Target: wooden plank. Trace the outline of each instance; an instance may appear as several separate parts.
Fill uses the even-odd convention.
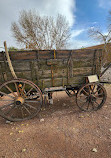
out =
[[[36,59],[36,51],[11,51],[13,52],[9,52],[11,60],[13,61],[14,60],[29,60]]]
[[[63,59],[69,58],[71,51],[72,53],[72,57],[77,59],[78,58],[93,58],[93,54],[94,50],[87,50],[81,49],[79,50],[55,50],[56,56],[57,59],[61,59],[65,58]],[[12,60],[26,60],[37,59],[37,50],[33,51],[35,50],[31,51],[15,51],[9,52],[11,59]],[[54,59],[54,50],[39,50],[38,57],[40,59]],[[98,51],[99,53],[99,50]]]
[[[52,50],[39,50],[39,59],[54,59],[54,55]]]
[[[87,76],[77,76],[70,78],[68,82],[68,86],[69,85],[73,86],[78,85],[78,86],[84,84],[85,82],[85,77]]]
[[[23,61],[17,62],[19,61],[13,61],[12,64],[14,68],[15,71],[30,71],[30,62],[28,61]]]
[[[56,58],[59,59],[66,59],[70,57],[70,52],[72,51],[67,50],[69,51],[65,50],[56,50]]]
[[[74,75],[72,76],[84,76],[87,75],[85,76],[90,75],[92,74],[92,67],[84,67],[80,68],[73,68],[73,73]]]
[[[65,86],[69,85],[74,86],[80,85],[79,86],[85,83],[85,77],[87,76],[81,76],[83,77],[79,76],[75,76],[75,77],[69,79],[69,84],[67,84],[67,78],[64,78],[64,86],[67,85]],[[53,87],[51,81],[51,79],[41,79],[38,81],[38,85],[40,89],[42,89],[46,88]],[[63,78],[55,78],[54,81],[54,87],[63,86]]]
[[[4,60],[3,57],[4,52],[0,52],[0,61],[3,61]]]
[[[44,70],[39,70],[38,73],[39,79],[42,79],[47,78],[45,79],[50,78],[51,78],[51,70],[46,70],[42,71]]]
[[[24,72],[16,72],[17,77],[20,78],[31,80],[32,80],[31,71],[26,71]]]

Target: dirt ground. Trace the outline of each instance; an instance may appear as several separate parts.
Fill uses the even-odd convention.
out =
[[[78,108],[75,103],[75,98],[70,98],[63,92],[59,92],[54,94],[54,104],[46,107],[43,107],[41,112],[39,116],[27,121],[11,123],[13,122],[8,122],[0,117],[0,158],[111,158],[111,86],[107,86],[106,89],[107,89],[108,97],[106,102],[104,106],[99,110],[95,112],[81,112]]]

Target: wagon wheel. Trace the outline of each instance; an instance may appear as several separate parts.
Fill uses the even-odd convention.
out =
[[[93,111],[93,110],[95,111],[101,108],[104,104],[106,100],[107,94],[105,88],[99,83],[89,83],[87,84],[80,88],[80,89],[77,94],[76,101],[77,104],[79,108],[83,111]]]
[[[17,121],[26,120],[31,118],[37,115],[41,108],[42,102],[42,95],[40,90],[33,82],[23,79],[17,79],[9,81],[8,81],[1,85],[0,88],[0,95],[1,93],[0,102],[0,115],[6,119],[12,121]]]

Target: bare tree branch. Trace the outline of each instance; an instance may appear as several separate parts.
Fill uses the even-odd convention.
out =
[[[11,28],[13,35],[17,42],[18,43],[26,46],[26,48],[31,49],[61,49],[67,47],[67,45],[71,35],[70,34],[70,29],[67,21],[65,17],[59,14],[58,15],[55,20],[53,17],[44,16],[40,16],[39,14],[34,11],[27,11],[23,10],[20,14],[18,23],[14,22],[12,24]]]

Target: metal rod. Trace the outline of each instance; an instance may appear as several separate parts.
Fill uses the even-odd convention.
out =
[[[100,77],[108,70],[111,65],[111,62],[105,69],[106,70],[102,70],[104,71],[100,74]]]

